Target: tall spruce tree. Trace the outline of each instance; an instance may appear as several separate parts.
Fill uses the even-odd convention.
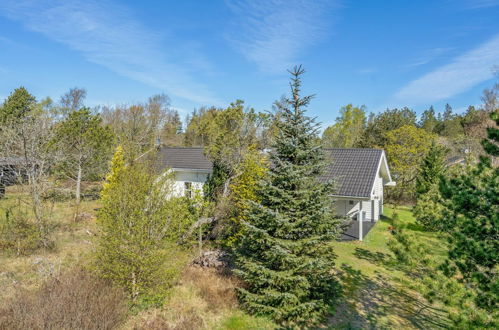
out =
[[[432,186],[438,185],[440,181],[440,176],[444,174],[445,170],[445,156],[447,153],[447,149],[444,147],[439,145],[433,140],[428,152],[422,161],[416,178],[416,194],[419,196],[426,193],[430,190]]]
[[[446,170],[445,163],[445,157],[447,149],[433,141],[426,156],[422,160],[416,179],[416,194],[417,200],[413,210],[416,220],[427,230],[434,231],[447,229],[447,224],[445,223],[443,213],[445,209],[441,195],[439,191],[439,185],[441,180],[441,176],[445,174]]]
[[[257,194],[259,202],[251,202],[246,221],[244,221],[245,233],[236,252],[237,273],[247,285],[238,290],[238,296],[244,309],[254,314],[269,316],[285,327],[310,326],[319,322],[326,312],[328,306],[338,295],[338,283],[332,273],[335,255],[329,242],[338,236],[340,220],[333,215],[330,195],[332,191],[332,185],[319,182],[317,178],[322,172],[325,165],[323,153],[318,137],[318,126],[313,119],[305,116],[305,109],[313,96],[300,97],[301,76],[305,71],[300,67],[295,67],[292,72],[291,87],[292,96],[276,104],[280,114],[278,122],[278,136],[270,154],[271,167],[259,185]]]

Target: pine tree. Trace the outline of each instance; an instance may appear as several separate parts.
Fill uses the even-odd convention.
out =
[[[490,158],[482,157],[478,165],[470,168],[463,174],[455,178],[445,180],[441,186],[442,195],[446,198],[447,215],[451,223],[449,242],[449,256],[445,269],[450,274],[459,269],[462,279],[468,288],[476,292],[476,302],[478,306],[489,311],[496,311],[499,300],[498,290],[499,286],[499,275],[497,271],[499,262],[499,167],[492,166]],[[485,146],[497,146],[492,141],[497,141],[497,128],[487,130],[489,139],[484,141]],[[498,150],[485,148],[492,155]]]
[[[496,127],[491,127],[487,128],[487,138],[482,141],[483,146],[485,151],[490,155],[495,157],[499,157],[499,130],[496,126],[499,126],[499,110],[490,114],[490,118],[495,121]]]
[[[0,108],[0,124],[5,124],[9,121],[13,121],[15,122],[19,121],[32,112],[36,104],[36,100],[34,96],[29,93],[24,87],[19,87],[12,92]]]
[[[109,156],[114,142],[114,135],[108,126],[102,126],[102,120],[99,114],[92,114],[89,108],[82,108],[78,110],[69,110],[64,119],[55,126],[55,135],[52,142],[53,147],[64,151],[65,155],[65,159],[57,165],[59,171],[75,181],[75,187],[76,207],[75,220],[78,215],[81,196],[81,182],[92,175],[99,177],[104,172],[104,168],[109,160]]]
[[[282,325],[288,327],[309,326],[319,322],[338,293],[338,284],[331,272],[333,268],[335,256],[330,242],[338,235],[339,220],[333,216],[330,196],[333,185],[320,183],[317,178],[324,168],[323,152],[319,144],[317,123],[305,115],[305,109],[313,96],[300,97],[301,75],[305,72],[299,66],[292,71],[291,87],[292,97],[284,99],[276,105],[281,116],[277,123],[279,137],[277,138],[270,154],[270,161],[272,165],[259,185],[257,195],[259,202],[252,202],[244,226],[245,233],[236,252],[237,273],[247,285],[237,291],[242,307],[251,313],[269,316]]]
[[[444,174],[445,168],[445,162],[444,158],[447,152],[447,151],[444,147],[440,146],[433,140],[428,152],[423,159],[421,163],[419,171],[416,178],[416,192],[418,196],[426,193],[430,190],[432,186],[438,185],[440,180],[440,176]]]
[[[427,131],[431,133],[435,133],[437,131],[437,127],[439,123],[439,122],[435,116],[435,111],[432,105],[430,108],[424,111],[421,117],[421,120],[419,126]]]

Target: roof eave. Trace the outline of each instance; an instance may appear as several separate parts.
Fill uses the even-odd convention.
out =
[[[370,199],[370,196],[355,196],[339,195],[332,194],[331,197],[336,198],[354,199],[364,200],[366,199]]]
[[[179,172],[197,172],[210,173],[213,171],[210,169],[204,169],[186,168],[171,168],[171,170]]]

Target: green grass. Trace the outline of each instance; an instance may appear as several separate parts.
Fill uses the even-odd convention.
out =
[[[225,330],[267,330],[276,329],[276,325],[271,321],[265,318],[261,317],[257,317],[251,316],[240,311],[235,311],[229,316],[223,320],[219,328],[216,329]]]
[[[414,281],[398,267],[387,245],[392,235],[389,229],[393,224],[392,217],[395,209],[385,206],[385,217],[376,224],[366,236],[363,242],[356,241],[338,242],[334,243],[337,256],[337,265],[344,290],[343,297],[340,304],[332,312],[336,315],[331,318],[329,323],[331,328],[392,328],[396,327],[409,328],[434,328],[446,323],[445,316],[432,306],[415,291],[407,288]],[[416,222],[408,207],[399,207],[397,211],[400,222],[406,226],[408,232],[414,233],[434,251],[433,257],[440,260],[445,256],[446,250],[445,242],[435,233],[424,232]]]

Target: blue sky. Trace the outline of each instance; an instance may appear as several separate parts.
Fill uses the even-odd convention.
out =
[[[494,83],[492,68],[499,63],[499,0],[381,1],[228,0],[224,1],[108,1],[79,0],[51,1],[0,0],[0,99],[4,99],[14,88],[23,85],[39,98],[50,96],[57,100],[62,93],[75,86],[87,88],[88,94],[87,105],[110,105],[144,101],[151,95],[164,92],[171,97],[173,106],[184,115],[202,105],[223,106],[239,98],[258,110],[270,110],[272,102],[288,91],[286,68],[302,63],[308,72],[304,78],[304,92],[317,94],[309,111],[326,125],[333,122],[341,106],[349,103],[366,105],[368,111],[376,112],[388,107],[410,106],[419,113],[430,105],[441,111],[447,101],[459,112],[471,104],[479,104],[482,90]]]

